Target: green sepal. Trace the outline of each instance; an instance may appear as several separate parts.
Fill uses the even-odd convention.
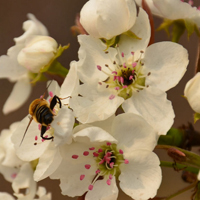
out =
[[[170,26],[173,26],[172,33],[172,41],[174,42],[178,42],[180,38],[183,34],[186,29],[188,34],[188,39],[195,31],[198,37],[199,36],[200,38],[200,32],[196,24],[190,20],[189,19],[185,19],[171,20],[165,19],[162,24],[161,24],[157,30],[165,30],[167,32],[168,36],[170,36],[169,29]]]
[[[130,30],[127,31],[123,33],[122,34],[126,35],[131,38],[140,40],[143,39],[139,37],[134,33]]]
[[[42,68],[41,69],[39,73],[47,72],[51,66],[51,65],[55,65],[55,60],[62,55],[62,54],[65,50],[69,48],[69,44],[67,45],[62,47],[61,44],[57,50],[56,54],[55,55],[50,61],[49,63]]]
[[[45,74],[39,73],[33,73],[29,72],[29,77],[31,80],[31,84],[34,84],[40,81],[47,81],[48,79],[43,75]]]
[[[43,73],[48,73],[58,75],[62,77],[66,77],[67,73],[68,73],[68,69],[64,68],[57,60],[57,58],[61,56],[64,51],[69,48],[69,44],[67,45],[62,47],[61,44],[59,47],[53,58],[49,61],[49,63],[40,69],[39,73],[33,73],[29,72],[29,76],[32,81],[30,82],[33,84],[40,81],[46,81],[47,79]]]
[[[106,44],[106,49],[103,51],[108,51],[106,50],[110,47],[115,47],[119,41],[120,36],[116,36],[114,37],[109,40],[107,40],[103,38],[99,39],[105,44]]]
[[[172,35],[172,42],[174,42],[178,43],[178,42],[180,38],[183,34],[186,28],[183,21],[181,20],[175,20],[173,24]]]
[[[65,78],[68,73],[69,70],[62,66],[61,63],[59,63],[56,59],[50,66],[48,69],[47,73],[58,75]]]
[[[179,146],[177,147],[181,146],[182,142],[183,144],[184,139],[185,135],[184,137],[184,132],[180,130],[175,128],[171,128],[167,133],[166,135],[162,135],[159,137],[158,144],[161,145],[166,145]]]
[[[194,123],[196,123],[200,118],[200,114],[199,113],[195,113],[194,116]]]
[[[39,162],[39,159],[35,159],[37,160],[33,160],[30,162],[31,168],[32,166],[33,171],[35,171],[37,166]]]

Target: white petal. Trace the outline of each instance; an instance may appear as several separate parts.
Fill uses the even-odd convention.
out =
[[[54,81],[54,79],[52,82],[50,81],[47,82],[48,92],[54,93],[53,94],[53,95],[57,95],[59,98],[60,94],[60,87],[57,82],[58,81]]]
[[[29,13],[27,16],[28,16],[29,20],[25,21],[23,24],[23,30],[25,31],[24,34],[19,37],[15,38],[14,39],[17,44],[19,43],[21,44],[25,44],[27,38],[28,38],[33,35],[48,35],[48,32],[45,26],[38,20],[37,19],[34,15]]]
[[[70,144],[72,141],[72,130],[74,125],[75,119],[73,113],[74,112],[67,107],[63,107],[59,110],[58,114],[55,118],[51,125],[52,128],[54,128],[54,134],[55,136],[54,141],[55,145],[59,145],[65,143]]]
[[[13,134],[12,138],[11,139],[15,146],[17,156],[19,156],[19,158],[25,161],[31,161],[36,159],[40,157],[44,152],[48,146],[51,141],[52,140],[46,140],[42,142],[42,140],[40,136],[40,131],[38,128],[38,124],[34,121],[31,123],[22,143],[20,147],[20,144],[21,142],[26,129],[29,122],[29,119],[27,115],[21,122],[19,126]],[[46,134],[49,132],[47,131],[45,134]],[[34,144],[37,143],[37,145]]]
[[[112,143],[117,143],[117,140],[114,138],[108,133],[102,129],[98,127],[88,127],[74,134],[74,140],[78,142],[84,143],[88,144],[86,143],[104,142],[108,141]]]
[[[107,180],[105,176],[103,180],[99,180],[95,182],[93,189],[86,194],[85,199],[86,200],[92,200],[96,199],[101,200],[117,200],[118,194],[118,189],[116,183],[115,177],[111,180],[111,184],[109,186],[106,182]]]
[[[0,165],[0,173],[5,177],[3,178],[9,182],[13,182],[16,176],[19,172],[19,168],[13,167],[11,167]]]
[[[146,73],[151,72],[150,77],[149,75],[146,79],[146,85],[152,86],[162,90],[166,91],[178,84],[178,83],[185,73],[189,61],[188,59],[188,55],[187,50],[180,45],[176,43],[170,42],[160,42],[152,45],[148,47],[145,53],[143,61],[144,63]]]
[[[2,55],[0,58],[0,78],[7,78],[11,81],[16,81],[22,78],[22,76],[26,75],[27,73],[27,69],[19,65],[19,64],[17,61],[17,56],[19,52],[23,47],[23,45],[16,45],[8,49],[7,54],[8,55]]]
[[[79,53],[78,51],[79,57],[79,62],[77,63],[77,67],[78,73],[80,80],[84,83],[88,83],[96,81],[97,84],[99,80],[104,81],[108,76],[101,71],[97,70],[97,65],[101,66],[104,71],[110,74],[110,70],[106,67],[105,68],[105,64],[109,65],[110,68],[114,69],[113,66],[113,62],[115,59],[117,53],[116,49],[112,48],[109,48],[109,53],[106,54],[104,50],[106,49],[106,45],[104,44],[99,40],[87,35],[78,35],[78,40],[80,44]]]
[[[114,120],[113,124],[112,133],[113,137],[118,141],[118,148],[120,148],[125,152],[132,152],[135,150],[139,149],[150,150],[150,151],[154,149],[157,144],[157,134],[155,130],[141,117],[132,113],[124,113],[126,114],[121,114],[117,116]]]
[[[72,197],[76,196],[80,196],[84,194],[88,189],[88,187],[92,182],[94,178],[97,167],[96,161],[94,159],[92,152],[87,156],[84,156],[83,153],[85,151],[90,151],[89,149],[90,145],[88,144],[74,143],[70,145],[66,145],[63,149],[63,153],[62,154],[64,159],[63,159],[61,164],[56,171],[51,177],[52,178],[56,179],[60,179],[61,183],[60,185],[62,192],[63,195],[67,195]],[[86,169],[85,166],[87,164],[91,165],[91,169]],[[77,154],[78,158],[73,160],[72,156]],[[85,175],[84,179],[80,180],[80,175]]]
[[[200,17],[200,13],[197,9],[196,7],[192,7],[189,3],[180,1],[178,0],[172,0],[174,1],[168,0],[163,0],[162,2],[159,0],[153,0],[153,2],[155,6],[159,11],[164,18],[175,20],[178,19],[191,18],[195,15],[198,15],[196,16]],[[200,23],[199,24],[200,26]]]
[[[59,148],[57,148],[51,143],[44,153],[39,159],[39,162],[34,173],[34,180],[38,182],[39,181],[46,178],[52,174],[58,167],[60,164],[62,160],[62,158],[60,154]]]
[[[139,50],[140,51],[146,49],[147,46],[149,42],[150,36],[150,25],[148,16],[145,11],[141,8],[140,8],[138,16],[135,23],[131,28],[130,31],[131,31],[141,38],[141,40],[137,39],[131,38],[125,35],[121,35],[120,37],[119,46],[120,51],[127,55],[131,55],[131,52],[135,52]]]
[[[26,195],[27,199],[30,199],[34,197],[36,192],[36,184],[33,180],[33,171],[29,163],[27,163],[22,166],[20,171],[15,179],[12,184],[12,187],[14,191],[16,196],[20,191],[20,189],[28,188],[29,190],[27,194]]]
[[[139,150],[137,151],[133,151],[133,153],[129,154],[124,154],[124,157],[130,162],[127,164],[121,164],[120,169],[121,169],[121,173],[119,177],[120,185],[121,189],[128,195],[132,197],[134,199],[141,200],[145,200],[151,198],[153,198],[156,194],[161,182],[161,172],[160,163],[158,158],[157,155],[152,152],[143,150]]]
[[[200,96],[200,72],[198,72],[192,79],[188,81],[185,87],[184,94],[184,95],[187,99],[190,105],[195,112],[200,113],[200,106],[199,102]]]
[[[31,92],[31,85],[29,81],[29,79],[25,78],[26,79],[21,79],[15,84],[11,93],[3,107],[3,113],[6,114],[7,114],[17,109],[23,105],[25,103],[29,96]]]
[[[143,89],[143,90],[136,93],[130,98],[125,101],[122,106],[125,111],[126,112],[130,112],[134,113],[139,114],[156,130],[159,135],[165,135],[167,132],[171,127],[174,121],[174,112],[171,103],[166,97],[166,93],[155,88],[154,88],[148,87],[150,88]]]
[[[60,93],[60,97],[62,98],[68,98],[66,99],[62,100],[63,104],[68,104],[69,102],[69,98],[66,97],[68,97],[72,95],[72,93],[75,94],[75,89],[78,87],[79,83],[79,78],[77,72],[77,63],[76,61],[72,61],[70,64],[70,68],[68,73],[61,87]]]
[[[152,13],[152,14],[162,17],[162,14],[160,12],[155,6],[153,2],[153,0],[145,0],[145,1],[148,5]],[[142,6],[142,0],[135,0],[138,5],[141,6]]]
[[[14,200],[14,198],[9,194],[5,192],[0,192],[0,199],[5,200]]]
[[[102,91],[100,89],[90,86],[92,85],[87,84],[83,84],[79,86],[78,91],[78,93],[83,97],[77,96],[73,96],[70,100],[70,105],[74,112],[74,114],[81,123],[92,123],[92,122],[104,120],[108,118],[113,115],[119,106],[123,103],[124,99],[121,97],[113,95],[114,98],[110,98],[112,94],[109,90],[106,89]]]
[[[127,31],[132,27],[135,22],[136,18],[136,12],[137,14],[135,2],[131,0],[122,1],[120,0],[109,0],[109,2],[104,0],[105,1],[98,1],[97,8],[97,12],[99,16],[96,23],[97,23],[97,27],[100,34],[102,38],[110,39],[115,36]]]

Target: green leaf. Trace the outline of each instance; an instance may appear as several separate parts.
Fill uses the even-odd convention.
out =
[[[121,34],[127,35],[127,36],[132,38],[135,39],[141,40],[143,38],[138,37],[136,34],[129,30],[129,31],[123,33]]]
[[[31,80],[31,84],[35,84],[36,82],[43,81],[47,81],[47,78],[43,75],[45,74],[39,73],[29,73],[29,76],[32,81]]]
[[[196,123],[200,118],[200,114],[199,113],[195,113],[194,116],[194,123]]]
[[[105,44],[106,44],[106,49],[103,51],[108,51],[106,50],[110,47],[115,47],[119,41],[120,36],[116,36],[114,37],[109,40],[107,40],[103,38],[99,39]]]

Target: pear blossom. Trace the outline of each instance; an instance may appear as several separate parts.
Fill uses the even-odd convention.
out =
[[[15,146],[17,156],[21,159],[25,161],[33,161],[39,159],[36,169],[34,173],[34,180],[37,181],[41,180],[47,177],[57,169],[62,160],[60,153],[60,147],[65,144],[70,144],[72,141],[72,130],[74,125],[75,119],[72,111],[67,105],[69,101],[69,97],[72,91],[76,84],[78,84],[78,79],[76,75],[76,67],[72,61],[71,68],[61,88],[59,86],[56,81],[53,81],[49,87],[48,90],[50,98],[46,99],[51,102],[51,98],[55,95],[61,98],[62,104],[61,109],[58,104],[54,108],[55,117],[53,121],[48,129],[45,133],[44,137],[50,137],[54,136],[53,140],[45,140],[40,137],[41,129],[41,125],[32,120],[32,122],[23,141],[21,145],[20,144],[25,130],[29,122],[29,118],[25,117],[21,122],[17,130],[13,133],[12,140]],[[65,90],[61,89],[65,86]]]
[[[78,121],[82,123],[90,123],[96,121],[103,120],[114,114],[117,109],[121,104],[125,112],[132,112],[140,115],[152,126],[157,130],[159,135],[166,133],[173,123],[174,113],[171,103],[166,97],[165,91],[169,90],[176,85],[185,73],[188,62],[188,52],[181,45],[170,42],[160,42],[147,47],[150,33],[143,37],[143,42],[135,43],[127,37],[121,38],[118,48],[108,48],[105,52],[106,45],[99,40],[88,35],[79,35],[78,40],[80,44],[79,55],[79,61],[77,62],[78,72],[82,85],[78,86],[77,92],[79,95],[72,98],[70,102]],[[144,11],[140,9],[139,21],[141,25],[145,24],[149,24],[148,19]],[[138,23],[135,30],[143,30]],[[143,31],[138,31],[141,35]]]
[[[51,175],[51,178],[56,179],[60,179],[61,183],[60,185],[63,195],[67,195],[73,197],[82,195],[86,192],[85,200],[102,199],[109,199],[116,200],[119,192],[116,184],[116,180],[120,181],[119,186],[125,193],[134,199],[143,200],[153,198],[156,194],[161,182],[161,170],[158,157],[152,152],[157,142],[157,135],[155,130],[140,116],[130,113],[126,113],[108,119],[95,124],[76,126],[74,130],[74,142],[69,145],[63,146],[62,152],[63,160],[57,171]]]
[[[80,13],[80,21],[85,30],[91,35],[96,38],[103,38],[108,40],[127,31],[134,25],[136,19],[137,9],[136,11],[136,6],[134,0],[108,0],[110,1],[104,0],[90,0],[86,2],[86,3],[83,7]]]
[[[200,93],[200,72],[198,72],[193,78],[188,81],[185,87],[184,91],[184,95],[187,99],[187,100],[189,103],[191,107],[196,113],[200,113],[200,107],[199,103]]]
[[[17,60],[20,65],[26,68],[30,71],[34,73],[39,73],[40,69],[49,63],[54,56],[57,51],[58,44],[57,43],[54,39],[48,36],[36,36],[32,38],[31,38],[23,49],[22,48],[18,55]]]
[[[3,108],[3,113],[6,114],[13,111],[17,109],[24,104],[24,103],[28,98],[31,92],[31,87],[29,75],[29,70],[20,65],[17,60],[18,55],[21,50],[25,47],[26,41],[35,35],[48,35],[48,32],[46,28],[41,22],[37,20],[35,16],[31,14],[28,14],[28,20],[23,23],[24,34],[16,38],[14,38],[15,44],[15,45],[8,49],[7,54],[8,55],[2,55],[0,58],[0,78],[6,78],[10,80],[8,81],[15,82],[15,84],[11,93],[4,105]]]
[[[196,7],[192,7],[191,3],[192,1],[189,2],[189,3],[179,0],[145,0],[152,12],[154,14],[160,17],[162,17],[166,19],[174,20],[181,19],[186,19],[191,21],[197,25],[199,28],[200,26],[200,10]],[[142,3],[142,0],[136,0],[136,2],[140,7]]]

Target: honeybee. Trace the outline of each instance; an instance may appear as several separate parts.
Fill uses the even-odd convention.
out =
[[[53,111],[54,107],[58,102],[60,109],[62,105],[61,103],[61,99],[58,96],[54,95],[49,105],[48,101],[45,99],[44,98],[45,94],[52,81],[51,81],[49,85],[48,85],[44,94],[38,99],[33,100],[30,105],[29,108],[29,114],[31,115],[29,123],[26,129],[21,142],[20,145],[21,145],[23,141],[27,131],[33,119],[36,122],[41,124],[41,138],[45,140],[50,140],[54,138],[53,136],[48,138],[44,137],[45,131],[46,133],[47,128],[52,122],[55,115]]]

